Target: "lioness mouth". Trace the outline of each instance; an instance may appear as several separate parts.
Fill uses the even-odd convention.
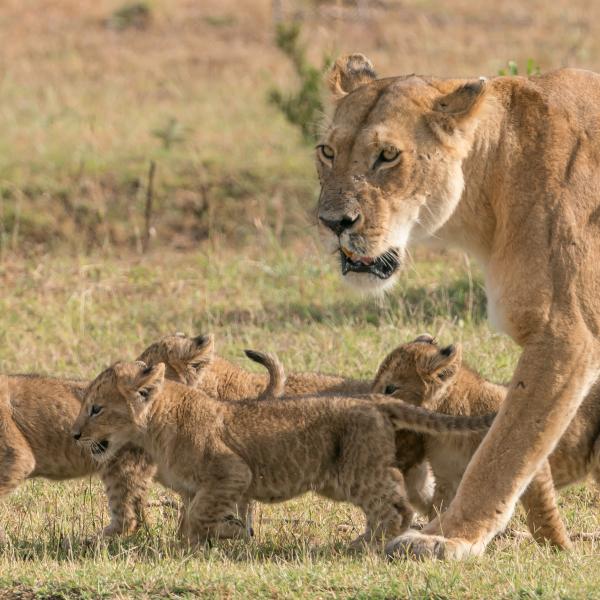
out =
[[[399,265],[399,254],[397,250],[393,248],[388,250],[378,257],[370,257],[357,255],[343,247],[340,247],[341,268],[343,276],[351,271],[356,272],[369,273],[376,276],[381,279],[388,279],[397,269]]]
[[[108,440],[103,440],[94,444],[93,443],[91,450],[93,454],[98,455],[103,454],[108,448],[109,443]]]

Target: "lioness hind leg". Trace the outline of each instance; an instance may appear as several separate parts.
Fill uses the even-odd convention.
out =
[[[104,466],[100,474],[105,487],[111,516],[111,523],[102,532],[106,536],[133,534],[145,520],[145,509],[147,501],[148,489],[156,470],[145,453],[140,449],[132,447],[126,447]]]
[[[549,464],[546,459],[522,496],[521,501],[526,512],[528,526],[534,539],[539,543],[548,543],[560,549],[572,549],[572,543],[558,509],[557,503],[556,492]]]

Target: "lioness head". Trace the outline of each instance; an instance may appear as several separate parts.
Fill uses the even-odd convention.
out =
[[[160,393],[164,383],[165,365],[161,363],[150,367],[140,361],[132,363],[122,362],[116,363],[104,371],[91,382],[86,390],[82,407],[72,429],[73,436],[79,443],[88,448],[95,459],[101,462],[113,456],[121,447],[135,438],[136,434],[144,431],[147,422],[148,412],[156,395]]]
[[[165,377],[169,379],[194,388],[200,380],[203,370],[214,360],[214,336],[210,334],[191,337],[181,333],[167,335],[147,348],[137,359],[151,366],[160,363],[165,363]]]
[[[412,404],[424,406],[435,411],[437,402],[456,378],[460,368],[462,354],[460,345],[452,345],[440,348],[432,336],[426,334],[418,337],[412,342],[402,345],[393,350],[384,360],[380,366],[374,380],[372,392],[392,395]]]
[[[487,84],[482,80],[437,80],[411,76],[377,79],[371,63],[364,55],[355,54],[339,58],[330,73],[329,82],[335,105],[333,120],[317,147],[317,168],[321,185],[318,213],[321,235],[329,251],[339,257],[341,273],[348,282],[367,290],[383,289],[392,283],[403,260],[408,243],[432,236],[449,218],[459,202],[463,189],[462,161],[468,154],[486,95]]]

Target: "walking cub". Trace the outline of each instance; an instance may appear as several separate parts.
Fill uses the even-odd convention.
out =
[[[360,398],[325,395],[321,396],[227,402],[216,400],[204,393],[164,379],[165,365],[146,366],[143,362],[129,363],[119,362],[102,372],[88,387],[83,405],[73,427],[74,438],[97,450],[95,460],[108,461],[128,441],[139,445],[155,460],[160,478],[181,495],[185,507],[180,534],[194,544],[214,536],[242,535],[244,530],[235,519],[236,507],[246,505],[253,500],[270,503],[287,500],[311,490],[333,500],[351,502],[362,509],[367,519],[367,531],[356,543],[395,536],[408,527],[413,513],[405,498],[401,472],[395,468],[395,430],[401,426],[427,432],[463,432],[485,429],[491,422],[490,417],[453,417],[434,413],[382,395],[366,395]]]
[[[372,390],[399,397],[415,405],[452,415],[475,415],[498,411],[508,391],[507,387],[489,382],[462,362],[461,346],[455,345],[440,348],[431,336],[423,335],[391,352],[380,366]],[[521,498],[527,512],[528,525],[536,539],[549,541],[558,547],[569,548],[571,544],[557,509],[554,486],[559,488],[576,482],[591,473],[600,483],[600,464],[598,460],[600,421],[600,388],[597,384],[585,399],[576,415],[554,451],[538,472]],[[483,433],[460,437],[424,436],[426,456],[431,465],[436,480],[432,513],[445,509],[454,496],[466,467],[483,438]]]
[[[253,351],[245,351],[249,357],[267,368],[267,375],[250,372],[216,355],[214,351],[214,338],[212,334],[190,337],[180,333],[166,336],[149,347],[138,359],[149,364],[165,363],[167,378],[201,390],[213,398],[224,400],[240,400],[245,398],[289,396],[312,394],[360,394],[369,392],[373,382],[309,372],[295,372],[286,377],[278,358],[270,354],[267,361],[259,360]],[[430,508],[433,491],[433,481],[429,467],[425,461],[423,435],[415,431],[401,430],[396,432],[397,461],[395,466],[403,472],[410,503],[422,514],[426,514]]]
[[[155,467],[143,451],[130,445],[126,446],[110,461],[100,464],[91,457],[89,453],[74,441],[70,432],[73,422],[80,411],[85,390],[89,382],[36,375],[0,375],[0,465],[2,472],[0,479],[0,496],[8,495],[27,479],[37,477],[58,480],[72,479],[98,474],[102,480],[107,494],[111,519],[110,523],[102,532],[107,536],[133,533],[143,521],[148,487],[155,473]],[[202,340],[197,340],[196,353],[200,358],[206,351]],[[92,447],[92,451],[101,451],[100,447]],[[169,374],[173,373],[173,367],[169,366]]]
[[[194,338],[179,334],[166,336],[148,348],[138,359],[144,362],[154,364],[167,361],[172,367],[167,368],[167,376],[186,385],[200,389],[211,397],[224,400],[237,400],[256,397],[264,393],[267,386],[272,379],[268,374],[250,372],[215,354],[214,349],[214,336],[210,334]],[[322,393],[341,394],[359,394],[369,392],[372,382],[310,372],[291,372],[285,381],[283,393],[287,396]],[[203,354],[198,356],[198,344],[203,344]]]

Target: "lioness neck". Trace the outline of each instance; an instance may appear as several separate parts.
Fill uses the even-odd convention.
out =
[[[503,386],[487,381],[467,366],[463,366],[460,371],[455,381],[448,389],[437,405],[435,409],[446,414],[459,415],[479,415],[497,411],[506,397],[507,389]]]
[[[487,264],[492,252],[497,224],[495,200],[504,196],[502,189],[504,180],[502,172],[506,150],[506,142],[502,133],[507,127],[508,104],[506,86],[499,86],[492,80],[490,91],[480,114],[478,124],[474,132],[470,150],[462,163],[462,174],[464,181],[463,193],[459,202],[451,217],[436,233],[436,237],[445,243],[459,248],[469,253],[483,266]]]

